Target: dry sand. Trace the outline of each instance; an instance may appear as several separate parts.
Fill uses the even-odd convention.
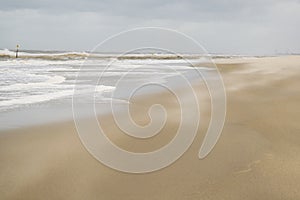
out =
[[[224,80],[227,96],[227,117],[221,138],[209,156],[202,160],[197,159],[198,152],[209,120],[209,100],[206,94],[201,94],[202,123],[196,139],[189,150],[177,161],[169,167],[153,173],[143,174],[129,174],[118,172],[102,165],[89,154],[82,145],[77,135],[73,122],[54,124],[3,132],[0,135],[0,199],[124,199],[240,199],[300,199],[300,80],[300,56],[282,56],[278,57],[239,59],[220,59],[216,61]],[[109,137],[118,145],[125,149],[140,152],[144,152],[156,149],[162,146],[173,137],[179,121],[177,103],[172,95],[164,93],[144,98],[133,100],[132,105],[133,116],[139,124],[146,124],[149,119],[145,113],[149,105],[154,102],[164,104],[169,114],[166,127],[162,131],[160,135],[147,141],[134,140],[121,134],[120,130],[114,125],[111,116],[100,117],[100,121],[104,122],[104,129],[110,133]],[[194,85],[205,90],[204,84]]]

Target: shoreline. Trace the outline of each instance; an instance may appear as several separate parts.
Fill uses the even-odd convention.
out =
[[[55,102],[63,101],[60,99],[54,99],[47,102],[41,102],[34,104],[28,104],[24,106],[20,107],[12,108],[9,110],[5,110],[1,113],[0,121],[2,124],[6,124],[5,127],[0,127],[0,132],[18,129],[28,128],[38,126],[40,125],[60,123],[62,121],[66,122],[68,121],[72,121],[73,116],[72,115],[72,101],[69,97],[67,98],[71,100],[64,100],[63,105],[60,105]],[[271,59],[277,57],[271,56],[255,57],[243,58],[239,56],[235,57],[225,56],[218,56],[221,58],[213,59],[216,63],[225,61],[228,64],[234,64],[235,61],[238,64],[252,62],[258,59]],[[55,115],[55,108],[57,105],[60,109],[58,110],[64,110],[61,116]],[[109,109],[98,114],[105,115],[110,113]],[[26,116],[30,115],[34,118],[31,121],[26,120]],[[41,117],[35,118],[33,117],[38,115],[42,113]],[[155,92],[149,92],[148,90],[149,95],[157,93]],[[198,66],[201,67],[204,63],[203,63]],[[55,118],[46,116],[55,116]],[[288,57],[288,56],[279,56],[282,57]],[[208,65],[212,65],[209,62]],[[148,95],[147,93],[142,95]],[[11,122],[15,120],[17,122]],[[105,104],[110,104],[108,103],[102,103]],[[69,114],[65,113],[69,112]],[[25,118],[25,122],[23,122]],[[289,56],[292,57],[296,56]],[[45,113],[51,113],[49,114]]]

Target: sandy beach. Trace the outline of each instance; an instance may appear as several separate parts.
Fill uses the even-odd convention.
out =
[[[107,200],[134,199],[168,199],[172,200],[195,199],[300,199],[300,103],[300,56],[280,56],[276,57],[246,58],[232,58],[216,59],[215,61],[222,75],[226,90],[227,100],[227,114],[224,128],[220,139],[211,153],[203,160],[198,160],[198,154],[210,117],[209,97],[203,82],[193,86],[206,92],[200,93],[201,105],[201,124],[197,136],[189,150],[171,166],[155,172],[146,174],[131,174],[119,172],[106,167],[91,156],[86,150],[79,139],[73,121],[57,123],[0,132],[0,199],[103,199]],[[124,135],[117,127],[111,115],[99,116],[99,121],[103,123],[105,130],[110,133],[109,138],[116,144],[124,149],[137,152],[148,152],[161,147],[173,137],[180,120],[178,113],[178,105],[174,97],[168,93],[162,93],[132,100],[132,114],[137,123],[142,125],[148,123],[147,110],[151,104],[158,103],[163,104],[169,113],[166,125],[159,135],[147,140],[137,140]]]

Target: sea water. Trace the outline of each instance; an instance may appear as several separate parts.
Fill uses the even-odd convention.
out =
[[[113,101],[121,106],[128,103],[128,99],[122,98],[122,93],[130,92],[128,88],[153,82],[157,84],[173,83],[176,84],[176,77],[181,76],[185,74],[192,78],[197,76],[193,70],[192,63],[202,63],[205,61],[201,55],[184,55],[190,60],[188,62],[177,55],[159,54],[132,54],[119,56],[119,54],[77,52],[31,51],[25,51],[19,52],[19,57],[15,59],[15,52],[5,49],[0,51],[0,130],[16,128],[38,124],[72,119],[72,99],[74,96],[74,88],[76,84],[76,95],[82,95],[82,115],[85,116],[84,108],[92,105],[87,105],[84,97],[91,87],[94,91],[97,105],[98,105],[97,114],[109,112],[109,108],[107,104]],[[123,87],[122,92],[116,96],[112,95],[117,87]],[[208,70],[208,68],[203,67],[202,70]],[[97,84],[93,81],[97,78]],[[118,85],[121,79],[122,85]],[[148,88],[146,92],[152,91]]]

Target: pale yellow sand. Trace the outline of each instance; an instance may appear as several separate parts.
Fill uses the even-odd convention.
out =
[[[300,56],[284,56],[280,57],[243,59],[222,59],[216,61],[224,79],[227,95],[227,117],[222,136],[211,154],[203,160],[198,160],[197,156],[205,131],[209,117],[209,104],[207,96],[201,95],[202,117],[202,124],[198,136],[189,150],[174,164],[162,170],[152,173],[140,175],[135,175],[118,172],[106,167],[93,158],[84,148],[81,144],[76,133],[73,122],[48,125],[7,132],[0,134],[0,199],[146,199],[273,199],[300,199],[300,64]],[[110,138],[117,144],[125,149],[142,152],[156,149],[162,146],[173,137],[174,129],[178,128],[178,110],[176,101],[169,94],[161,94],[133,101],[133,115],[140,124],[145,124],[148,119],[144,111],[151,102],[163,103],[172,117],[168,118],[167,125],[159,136],[147,141],[137,141],[121,135],[109,116],[102,117],[99,121],[105,121],[105,129],[111,133]],[[204,88],[202,84],[194,86]]]

